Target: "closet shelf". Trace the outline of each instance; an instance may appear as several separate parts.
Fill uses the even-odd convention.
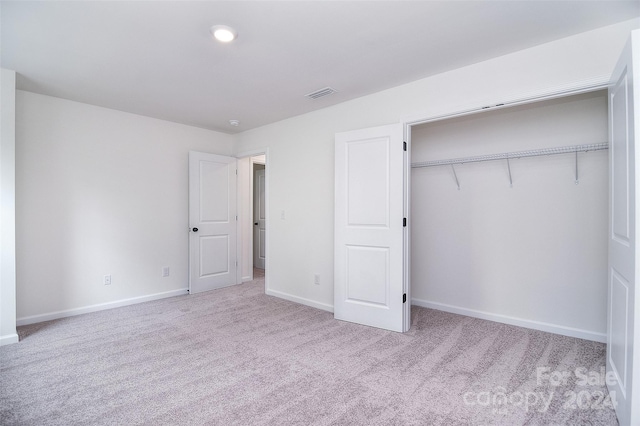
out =
[[[606,150],[610,145],[606,142],[602,143],[578,145],[561,147],[549,148],[506,153],[492,154],[460,158],[450,159],[436,160],[421,162],[416,162],[411,164],[411,168],[417,168],[437,166],[450,165],[499,160],[505,160],[522,158],[527,157],[544,156],[560,154],[574,153],[592,151]]]

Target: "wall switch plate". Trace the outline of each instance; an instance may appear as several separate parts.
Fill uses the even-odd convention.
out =
[[[170,270],[168,266],[166,266],[162,268],[162,277],[168,277],[170,274]]]
[[[281,210],[280,220],[281,218],[281,220],[285,220],[286,216],[285,218],[285,210]]]
[[[315,274],[314,277],[314,284],[316,285],[320,285],[320,276],[319,274]]]
[[[106,275],[104,275],[103,281],[104,285],[111,285],[112,283],[112,278],[110,274]]]

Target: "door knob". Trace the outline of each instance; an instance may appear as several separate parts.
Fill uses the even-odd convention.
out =
[[[193,227],[195,228],[192,228],[193,233],[194,232],[198,232],[198,228],[197,227]]]
[[[254,225],[258,225],[257,221],[255,224],[254,222]]]

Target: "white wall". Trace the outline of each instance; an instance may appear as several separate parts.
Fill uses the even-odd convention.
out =
[[[0,345],[18,342],[18,336],[16,332],[16,269],[15,246],[15,91],[16,75],[14,71],[1,69],[0,74],[0,186],[1,201],[0,222],[0,249],[1,253],[0,266]]]
[[[581,34],[431,77],[348,102],[242,133],[237,136],[236,153],[269,147],[270,200],[269,248],[270,293],[332,311],[333,298],[334,136],[336,132],[399,122],[418,117],[428,117],[520,98],[533,94],[556,91],[573,85],[607,79],[631,30],[640,26],[637,19]],[[313,273],[321,274],[321,286],[313,285]],[[280,219],[283,211],[286,219]]]
[[[233,148],[230,135],[22,91],[18,91],[16,112],[17,266],[17,318],[21,324],[159,297],[185,293],[188,285],[188,150],[230,155]],[[160,272],[163,266],[170,266],[170,277],[162,278]],[[112,274],[112,285],[104,286],[104,274]]]
[[[450,165],[412,169],[412,297],[414,304],[541,328],[546,324],[563,325],[565,333],[600,341],[606,338],[608,185],[608,155],[607,150],[578,154],[579,184],[575,184],[575,155],[515,159],[510,162],[514,187],[509,186],[508,169],[505,161],[456,165],[456,174],[462,187],[458,191]],[[412,129],[412,161],[416,162],[524,150],[606,142],[608,137],[607,94],[602,91],[431,123]]]

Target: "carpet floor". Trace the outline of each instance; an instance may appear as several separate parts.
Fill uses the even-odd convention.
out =
[[[182,296],[32,325],[19,327],[20,343],[0,348],[0,425],[469,425],[617,425],[617,421],[600,374],[605,362],[605,345],[413,306],[411,331],[401,334],[334,320],[330,313],[265,295],[262,277],[248,283],[195,295]]]

